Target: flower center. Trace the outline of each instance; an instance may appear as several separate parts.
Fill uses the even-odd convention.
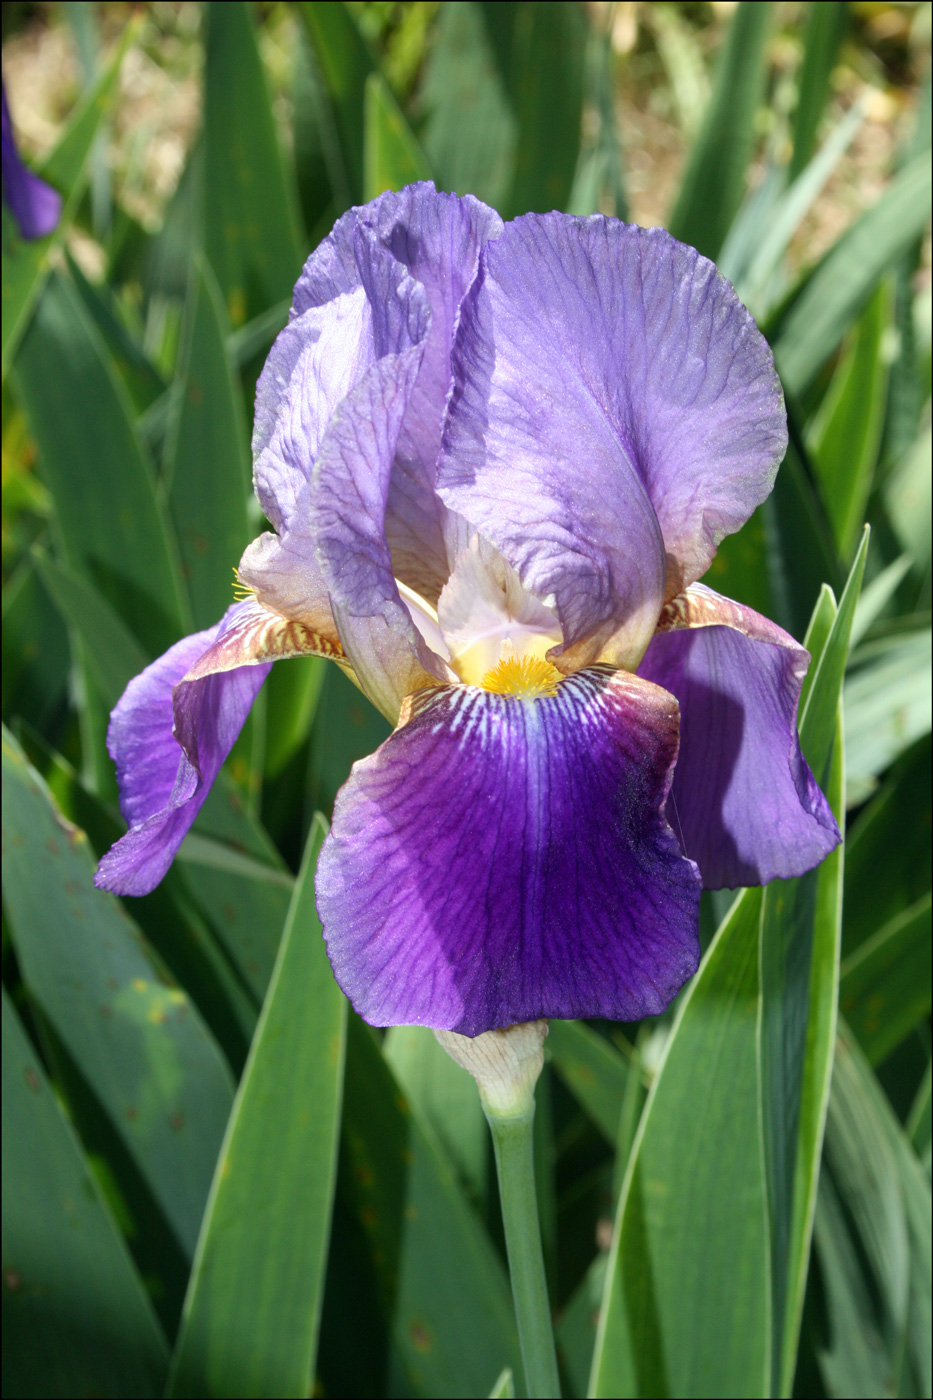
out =
[[[484,674],[480,683],[483,689],[499,694],[514,696],[526,700],[556,695],[557,686],[563,677],[556,667],[541,656],[530,654],[519,655],[510,642],[504,642],[498,663]]]

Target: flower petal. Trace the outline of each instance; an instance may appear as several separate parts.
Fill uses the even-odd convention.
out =
[[[361,266],[373,315],[374,363],[344,399],[328,427],[314,465],[308,527],[331,603],[338,633],[364,691],[383,713],[394,720],[407,693],[450,673],[421,637],[399,595],[386,533],[386,505],[399,434],[421,363],[431,315],[424,291],[365,226],[357,230]]]
[[[453,364],[455,383],[438,480],[439,495],[496,543],[538,597],[554,593],[572,664],[593,654],[634,667],[648,642],[661,601],[704,572],[722,536],[738,528],[769,491],[786,443],[783,401],[768,345],[715,266],[659,229],[643,230],[597,216],[581,220],[553,214],[522,216],[484,250],[484,277],[465,306]]]
[[[684,857],[663,813],[678,741],[678,709],[672,697],[639,678],[599,666],[562,682],[555,696],[528,702],[467,686],[436,688],[408,701],[401,726],[374,755],[357,764],[337,800],[332,828],[318,867],[317,900],[335,976],[361,1015],[374,1024],[425,1024],[470,1035],[542,1017],[603,1016],[626,1020],[661,1011],[698,964],[699,874]]]
[[[57,191],[35,174],[23,163],[16,146],[5,90],[2,90],[2,164],[3,196],[17,223],[23,238],[29,240],[40,238],[52,232],[59,222],[62,208],[62,197]]]
[[[836,821],[801,752],[796,729],[797,705],[810,657],[787,633],[750,609],[721,597],[702,585],[694,585],[666,608],[639,672],[676,696],[681,705],[681,748],[668,805],[668,817],[686,852],[700,867],[706,888],[764,884],[775,878],[790,878],[816,866],[841,840]]]
[[[444,540],[445,508],[434,492],[436,464],[450,383],[450,355],[463,298],[475,279],[482,244],[502,231],[500,216],[474,198],[438,193],[431,184],[416,184],[346,212],[308,261],[296,287],[290,323],[277,340],[258,385],[253,447],[257,462],[257,490],[269,518],[280,531],[278,500],[266,496],[296,498],[294,476],[307,478],[331,413],[372,361],[372,310],[366,289],[373,247],[384,251],[422,287],[430,310],[421,362],[401,427],[387,504],[386,525],[396,576],[434,603],[449,572]],[[298,425],[284,445],[277,423],[282,418]],[[369,241],[359,239],[363,227],[369,231]]]
[[[142,895],[152,890],[162,879],[195,818],[242,727],[273,660],[293,655],[320,654],[340,659],[340,650],[299,624],[273,616],[251,601],[231,607],[218,627],[184,638],[131,682],[112,713],[107,746],[116,765],[122,811],[131,829],[102,859],[95,880],[97,886],[123,895]]]
[[[308,262],[296,290],[291,322],[277,341],[258,385],[254,444],[256,492],[279,535],[265,537],[246,552],[239,573],[263,604],[299,618],[317,631],[339,631],[366,694],[394,721],[404,696],[418,686],[449,677],[449,671],[416,630],[397,592],[396,577],[433,600],[449,574],[445,536],[446,509],[432,490],[450,378],[449,359],[461,300],[476,274],[481,242],[501,227],[498,216],[477,201],[440,194],[423,184],[349,212]]]

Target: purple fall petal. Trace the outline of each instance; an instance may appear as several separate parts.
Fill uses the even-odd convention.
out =
[[[698,584],[664,611],[660,630],[652,641],[638,671],[676,696],[681,706],[681,747],[668,804],[668,817],[688,856],[698,863],[706,888],[733,888],[797,876],[818,864],[841,840],[834,817],[801,752],[796,729],[797,707],[809,654],[775,624]]]
[[[769,491],[786,444],[782,395],[768,346],[730,287],[712,264],[659,229],[643,230],[597,216],[584,220],[553,214],[517,218],[484,252],[484,275],[465,305],[453,363],[455,384],[438,481],[441,498],[479,527],[504,553],[527,585],[542,598],[553,591],[574,666],[597,654],[634,666],[651,634],[661,602],[705,571],[722,536],[739,527]]]
[[[193,822],[242,727],[271,664],[249,665],[211,675],[187,685],[180,712],[189,752],[184,752],[173,734],[173,690],[242,613],[244,604],[231,608],[217,627],[183,639],[131,681],[111,715],[107,748],[116,765],[122,812],[131,828],[101,860],[95,879],[97,886],[125,896],[149,893],[162,879]]]
[[[374,755],[356,765],[340,794],[318,869],[317,900],[335,976],[362,1016],[374,1024],[424,1024],[470,1034],[542,1017],[602,1016],[626,1020],[660,1012],[697,966],[700,877],[693,862],[684,859],[663,813],[678,742],[678,709],[671,696],[633,676],[598,666],[562,682],[554,696],[528,702],[467,687],[433,689],[408,701],[411,716]]]
[[[2,101],[2,168],[3,196],[17,223],[24,239],[31,240],[46,236],[57,226],[61,215],[62,199],[59,193],[25,166],[17,150],[4,88],[0,97]]]

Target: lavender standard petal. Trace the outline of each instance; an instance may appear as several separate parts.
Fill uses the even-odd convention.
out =
[[[645,623],[662,591],[669,597],[705,570],[720,539],[743,523],[769,491],[786,444],[783,399],[767,345],[731,289],[712,264],[659,229],[643,230],[597,216],[579,220],[552,213],[518,218],[484,252],[484,276],[465,306],[454,361],[455,384],[438,481],[442,499],[475,523],[503,552],[539,597],[554,591],[566,638],[572,644],[593,634],[604,648],[646,645]]]
[[[417,184],[347,212],[307,262],[296,288],[290,323],[277,340],[258,384],[254,436],[257,489],[269,519],[281,530],[279,511],[293,530],[300,511],[288,513],[287,502],[296,496],[296,480],[307,479],[323,433],[336,404],[366,370],[365,356],[372,358],[372,326],[361,322],[354,342],[346,311],[351,305],[371,317],[383,309],[378,279],[373,282],[374,253],[384,252],[422,287],[430,310],[420,367],[401,428],[386,509],[386,526],[397,576],[431,600],[436,599],[448,573],[444,539],[445,508],[434,492],[436,464],[450,383],[450,356],[463,299],[476,277],[482,244],[502,231],[499,215],[473,198],[438,193],[431,184]],[[317,376],[336,389],[339,376],[349,377],[340,395],[322,394]],[[301,431],[283,443],[282,423],[300,422]],[[333,324],[339,316],[343,323],[340,346]],[[323,339],[333,343],[314,351],[310,347]]]
[[[442,688],[411,699],[411,717],[373,756],[357,764],[339,796],[318,869],[317,900],[335,976],[361,1015],[374,1024],[425,1024],[469,1034],[547,1016],[634,1019],[661,1011],[698,965],[699,873],[683,856],[663,813],[677,748],[678,716],[673,698],[636,677],[597,667],[561,683],[555,696],[527,702],[470,687]]]
[[[639,672],[678,697],[681,708],[681,748],[668,805],[668,817],[686,852],[699,865],[706,888],[751,886],[798,875],[818,864],[841,840],[834,817],[801,752],[796,729],[797,705],[809,658],[807,652],[777,626],[747,609],[705,589],[683,609],[693,622],[683,630],[660,631],[649,646]]]

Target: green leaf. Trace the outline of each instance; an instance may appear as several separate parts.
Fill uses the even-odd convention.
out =
[[[522,1375],[511,1300],[503,1266],[478,1219],[463,1198],[443,1153],[414,1104],[404,1098],[370,1030],[355,1017],[350,1017],[344,1111],[344,1153],[337,1193],[365,1238],[374,1288],[390,1348],[394,1392],[423,1396],[484,1395],[505,1362]],[[351,1305],[365,1292],[364,1268],[353,1273]]]
[[[845,0],[820,0],[809,5],[804,40],[804,56],[798,86],[798,97],[793,130],[793,152],[789,169],[789,179],[795,179],[809,162],[815,146],[817,132],[830,90],[830,78],[847,25],[848,5]]]
[[[234,781],[221,771],[177,857],[176,876],[214,932],[257,1004],[263,1002],[289,904],[292,879],[273,843],[248,810]],[[116,615],[91,585],[40,555],[44,580],[80,640],[89,673],[97,683],[106,708],[113,707],[129,680],[145,667],[145,658]]]
[[[66,249],[66,262],[71,279],[105,346],[112,365],[125,386],[136,412],[142,415],[165,391],[167,386],[139,343],[129,332],[118,314],[111,289],[106,283],[92,286],[70,253]]]
[[[842,906],[843,850],[838,846],[818,869],[792,881],[777,882],[765,891],[760,934],[762,1016],[760,1058],[763,1126],[771,1229],[772,1298],[772,1383],[775,1394],[791,1395],[809,1259],[832,1063],[838,993]],[[844,829],[844,747],[840,715],[825,792],[839,824]]]
[[[846,231],[810,276],[781,320],[773,344],[777,365],[786,390],[794,396],[801,395],[852,324],[882,275],[894,266],[900,255],[920,236],[929,217],[931,170],[928,152],[917,157],[894,178],[879,200]]]
[[[761,1014],[759,1028],[761,1112],[771,1245],[772,1387],[774,1394],[789,1395],[793,1382],[833,1056],[838,986],[842,907],[843,848],[837,847],[818,868],[796,879],[776,882],[763,893],[760,930]],[[817,654],[817,640],[825,632],[826,609],[819,604],[806,642],[814,654],[814,676],[800,720],[801,745],[842,830],[845,810],[845,769],[840,707],[840,692],[867,549],[867,532],[824,644]]]
[[[403,1092],[435,1134],[468,1195],[475,1203],[485,1200],[489,1158],[489,1139],[487,1125],[475,1084],[439,1045],[432,1031],[423,1026],[394,1026],[389,1029],[383,1045],[384,1054]]]
[[[2,706],[4,714],[29,714],[37,725],[45,725],[63,701],[70,663],[70,656],[67,631],[39,578],[32,557],[27,555],[4,586],[2,600],[3,659],[2,672]]]
[[[820,1179],[814,1229],[824,1293],[829,1335],[827,1344],[818,1346],[817,1357],[824,1385],[832,1400],[847,1400],[856,1395],[872,1400],[887,1400],[891,1393],[889,1369],[869,1288],[862,1274],[859,1258],[829,1173],[825,1170]]]
[[[927,1158],[927,1172],[929,1176],[929,1159],[931,1139],[931,1065],[929,1062],[924,1077],[915,1097],[907,1123],[907,1133],[914,1149],[920,1159]]]
[[[286,767],[309,736],[323,688],[328,662],[322,657],[298,657],[289,659],[288,665],[274,666],[264,686],[267,706],[265,764],[265,778],[274,778]]]
[[[595,134],[587,121],[572,189],[565,207],[568,213],[582,215],[602,211],[624,220],[629,217],[625,186],[623,155],[616,128],[614,55],[612,48],[611,27],[591,22],[584,67],[584,102],[586,110],[593,113],[598,123]]]
[[[231,323],[237,327],[289,295],[302,265],[294,179],[283,161],[249,5],[242,0],[233,0],[206,11],[204,102],[204,247],[222,293]]]
[[[230,1075],[216,1044],[183,990],[165,983],[141,936],[115,899],[93,888],[94,865],[84,834],[59,816],[43,784],[11,737],[5,733],[3,756],[4,895],[19,964],[26,985],[111,1122],[168,1221],[182,1249],[192,1254],[232,1096]]]
[[[507,5],[495,0],[495,24],[506,10],[512,17],[509,72],[513,107],[517,121],[517,143],[512,187],[505,212],[513,216],[533,210],[565,209],[570,198],[579,151],[583,96],[583,78],[587,32],[584,11],[571,0],[529,0],[525,4]]]
[[[311,832],[263,1010],[221,1149],[200,1237],[172,1369],[169,1394],[306,1396],[313,1387],[318,1327],[335,1176],[343,1075],[347,1003],[333,980],[314,906],[314,875],[326,824],[318,817]]]
[[[931,636],[928,627],[912,634],[887,636],[867,645],[853,658],[853,669],[845,685],[846,745],[850,803],[864,799],[875,786],[874,780],[908,747],[930,730],[933,683],[931,676]]]
[[[719,261],[722,269],[735,283],[738,293],[759,321],[771,310],[776,299],[786,291],[786,275],[782,269],[782,261],[789,245],[863,122],[865,115],[865,102],[860,100],[838,123],[819,152],[783,192],[769,201],[751,195],[735,223],[743,222],[743,259],[737,261],[734,276],[732,259],[725,256],[734,246],[736,235],[732,231]],[[773,177],[776,181],[783,172],[775,170]],[[811,5],[811,14],[820,7]]]
[[[437,177],[439,188],[464,193],[471,192],[495,208],[506,209],[513,174],[519,127],[488,27],[495,21],[489,9],[471,0],[451,0],[438,8],[432,42],[428,50],[419,95],[419,107],[425,115],[421,132],[424,149]]]
[[[555,1329],[555,1339],[562,1371],[569,1381],[569,1394],[579,1396],[587,1395],[602,1298],[604,1293],[608,1255],[602,1251],[591,1263],[583,1278],[560,1313]]]
[[[430,171],[425,156],[382,75],[374,70],[366,79],[364,101],[365,122],[364,135],[364,201],[368,202],[387,190],[400,190],[407,184],[430,179]]]
[[[66,564],[92,582],[150,654],[157,655],[181,636],[186,609],[172,540],[145,455],[133,425],[131,408],[97,334],[71,284],[57,273],[51,277],[20,348],[16,366],[17,387],[39,450],[40,466],[54,500],[57,532]]]
[[[254,1000],[261,1004],[267,989],[290,902],[291,878],[269,837],[247,810],[237,786],[221,771],[196,821],[191,851],[183,844],[175,865],[181,883],[210,926]],[[252,857],[264,871],[261,876],[251,861],[235,861],[238,852]],[[200,841],[204,835],[215,839],[207,848]]]
[[[313,247],[319,237],[351,203],[349,183],[340,148],[332,109],[304,26],[300,26],[294,52],[291,85],[293,152],[298,191],[305,228]]]
[[[46,239],[21,241],[9,252],[4,248],[2,287],[2,376],[4,383],[32,310],[52,263],[53,254],[62,243],[87,183],[90,157],[97,137],[116,94],[118,75],[126,52],[139,33],[140,22],[138,18],[128,24],[111,62],[94,85],[85,91],[61,139],[40,170],[40,174],[63,194],[62,214],[58,226]]]
[[[804,644],[811,654],[811,661],[802,685],[798,706],[798,715],[805,711],[817,672],[819,661],[823,653],[837,616],[838,608],[833,591],[828,584],[824,584],[821,590],[805,634]]]
[[[667,224],[675,237],[698,248],[700,252],[715,260],[742,200],[747,169],[755,138],[754,118],[763,94],[765,71],[765,47],[772,20],[772,5],[758,0],[744,0],[735,11],[720,57],[714,87],[699,134],[692,148],[676,205]]]
[[[827,642],[820,655],[813,659],[814,675],[799,722],[801,745],[805,756],[818,781],[827,771],[836,735],[837,709],[848,655],[849,641],[862,582],[868,549],[869,531],[867,526],[863,533],[861,545],[852,565]]]
[[[499,1376],[489,1394],[489,1400],[514,1400],[515,1390],[513,1374],[510,1367],[506,1367]]]
[[[54,1099],[39,1059],[21,1026],[4,987],[2,995],[3,1087],[3,1246],[5,1346],[3,1360],[4,1392],[25,1397],[144,1397],[161,1394],[168,1359],[166,1346],[143,1285],[72,1129]]]
[[[802,638],[824,582],[839,590],[844,581],[828,520],[815,486],[805,450],[791,420],[791,440],[772,493],[761,507],[765,527],[767,568],[776,619],[795,637]]]
[[[116,704],[130,679],[143,670],[148,663],[146,654],[118,615],[86,579],[67,566],[57,563],[37,548],[33,553],[36,570],[49,596],[63,619],[87,644],[84,650],[90,672],[106,706],[110,709]]]
[[[863,312],[810,430],[810,449],[823,500],[841,557],[849,558],[864,518],[878,457],[885,414],[888,366],[883,343],[891,321],[891,287],[882,281]]]
[[[297,9],[313,47],[332,106],[343,162],[349,181],[350,202],[361,202],[364,196],[364,107],[366,80],[376,69],[376,63],[348,9],[340,0],[302,0]]]
[[[774,617],[775,609],[769,569],[762,566],[775,542],[769,542],[765,511],[760,506],[742,528],[722,541],[705,577],[706,583],[717,591],[750,607],[766,616]]]
[[[865,941],[843,964],[840,992],[840,1008],[871,1064],[879,1064],[931,1010],[931,957],[930,930],[931,898],[929,893],[886,924],[871,938]]]
[[[898,760],[888,778],[857,821],[847,841],[843,954],[848,957],[862,942],[924,894],[931,886],[931,839],[929,782],[931,747],[929,735]],[[884,879],[878,879],[878,871],[884,871]]]
[[[933,433],[928,425],[919,435],[883,488],[884,501],[895,532],[903,548],[911,554],[919,570],[929,569],[931,545],[931,478],[929,469],[933,444]]]
[[[582,1022],[554,1020],[550,1023],[546,1049],[549,1057],[564,1082],[609,1142],[615,1147],[619,1130],[620,1115],[628,1081],[628,1068],[620,1053],[611,1046],[608,1041]]]
[[[857,1237],[859,1248],[870,1274],[864,1288],[876,1302],[877,1329],[884,1345],[885,1393],[895,1393],[904,1382],[905,1358],[911,1362],[919,1394],[930,1393],[931,1291],[931,1219],[930,1184],[871,1069],[845,1026],[840,1024],[826,1137],[826,1160],[834,1182]],[[904,1393],[911,1393],[915,1387],[908,1382]]]
[[[133,900],[133,916],[157,953],[192,998],[236,1073],[243,1067],[258,1014],[215,937],[183,889],[177,869],[171,869],[153,893]],[[26,723],[20,720],[17,736],[28,758],[47,785],[60,811],[67,819],[85,831],[98,858],[103,855],[123,833],[124,823],[87,787],[64,757],[55,751]]]
[[[474,193],[509,217],[531,210],[566,209],[574,197],[580,142],[588,33],[584,12],[568,0],[480,3],[457,0],[440,8],[420,95],[420,107],[424,112],[423,145],[442,188]],[[594,174],[600,179],[615,138],[607,133]]]
[[[311,800],[317,808],[327,813],[331,812],[337,791],[348,778],[352,764],[375,750],[391,732],[387,722],[353,684],[334,666],[327,666],[311,737],[309,787]]]
[[[197,256],[193,264],[174,412],[167,431],[165,473],[169,483],[169,501],[196,630],[216,625],[232,601],[233,572],[251,536],[246,507],[251,483],[247,425],[241,389],[234,375],[226,346],[229,329],[218,286],[206,260]]]
[[[882,613],[895,594],[898,587],[910,569],[911,560],[909,555],[902,555],[884,568],[863,588],[856,611],[851,636],[851,645],[854,649]]]
[[[756,1030],[759,997],[756,943],[762,896],[758,889],[745,891],[734,903],[684,995],[642,1117],[620,1198],[590,1382],[590,1395],[767,1395],[769,1387],[768,1328],[768,1252],[764,1182],[759,1141]],[[742,1338],[741,1346],[724,1345],[723,1338]]]

